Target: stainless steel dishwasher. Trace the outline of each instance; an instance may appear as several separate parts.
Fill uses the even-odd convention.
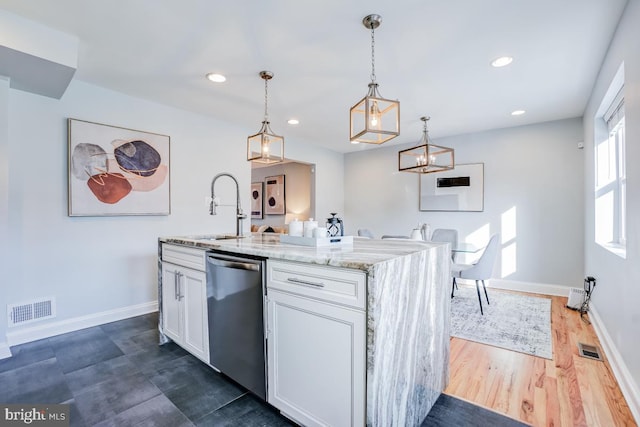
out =
[[[222,252],[213,251],[207,253],[207,297],[210,361],[211,365],[266,401],[265,345],[264,326],[264,289],[265,259]]]

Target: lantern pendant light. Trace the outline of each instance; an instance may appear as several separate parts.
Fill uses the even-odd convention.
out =
[[[428,136],[427,121],[431,118],[427,117],[420,117],[424,124],[423,135],[421,140],[421,144],[410,149],[402,150],[398,153],[399,171],[404,172],[411,172],[424,174],[454,169],[455,164],[454,159],[454,149],[432,144]]]
[[[376,80],[375,69],[375,47],[374,30],[381,25],[381,15],[371,14],[362,19],[363,25],[371,31],[371,53],[372,63],[371,82],[368,86],[369,90],[366,96],[350,109],[350,141],[355,144],[360,142],[376,144],[381,144],[399,135],[399,101],[381,98]]]
[[[247,160],[250,161],[267,164],[282,162],[284,159],[284,138],[273,133],[270,127],[268,116],[267,102],[268,98],[268,80],[272,79],[274,74],[269,71],[261,71],[259,74],[265,83],[265,100],[264,119],[261,127],[258,133],[247,138]]]

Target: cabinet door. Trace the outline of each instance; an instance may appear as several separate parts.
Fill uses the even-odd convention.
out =
[[[184,317],[183,342],[184,348],[195,356],[209,364],[209,346],[206,289],[206,277],[205,273],[187,268],[181,268],[179,280],[180,284],[180,297],[183,307]]]
[[[167,263],[162,263],[162,305],[163,331],[166,335],[177,343],[182,341],[182,325],[180,305],[182,304],[178,298],[178,280],[180,267]]]
[[[268,402],[305,426],[365,426],[365,380],[366,324],[364,312],[277,291],[268,291]]]

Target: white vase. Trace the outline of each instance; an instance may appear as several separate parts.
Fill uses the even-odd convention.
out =
[[[422,232],[420,228],[417,228],[413,229],[410,236],[412,240],[423,240],[423,237]]]

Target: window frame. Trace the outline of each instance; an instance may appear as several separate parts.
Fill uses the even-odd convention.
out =
[[[626,160],[625,133],[624,83],[618,89],[615,96],[609,104],[602,103],[609,108],[599,118],[602,128],[606,130],[606,138],[594,144],[594,203],[595,215],[594,219],[595,233],[595,242],[619,256],[626,258]],[[599,201],[610,193],[612,197],[611,205],[612,211],[611,225],[598,223]],[[612,237],[608,242],[601,239],[602,233]]]

